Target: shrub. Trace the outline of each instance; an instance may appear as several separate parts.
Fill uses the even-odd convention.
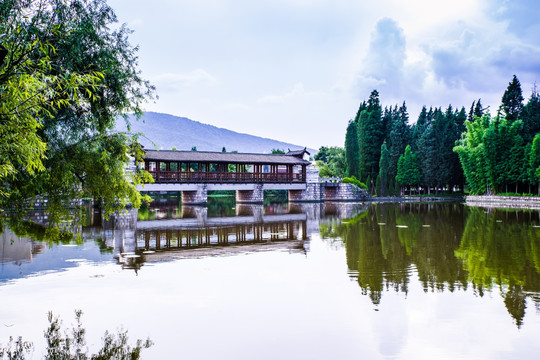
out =
[[[354,176],[348,177],[344,177],[342,180],[343,183],[349,183],[357,186],[362,189],[367,190],[367,186],[359,180],[353,175]]]
[[[102,339],[103,343],[97,354],[89,354],[85,339],[86,329],[83,328],[81,321],[82,311],[75,310],[76,324],[71,331],[62,333],[62,322],[58,317],[54,317],[50,311],[48,315],[49,327],[45,330],[44,335],[47,341],[47,345],[45,360],[67,359],[92,360],[135,360],[140,359],[141,351],[153,345],[152,341],[148,339],[145,341],[138,339],[134,347],[128,344],[128,340],[127,331],[119,330],[116,334],[106,331]],[[0,359],[13,360],[25,360],[27,355],[33,354],[34,348],[33,343],[27,341],[23,341],[21,337],[14,341],[12,336],[7,346],[0,346]]]

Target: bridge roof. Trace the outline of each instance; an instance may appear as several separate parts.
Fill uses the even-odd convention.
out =
[[[167,161],[190,162],[222,163],[255,164],[270,164],[293,165],[309,165],[310,162],[291,155],[275,154],[234,153],[224,152],[189,151],[165,150],[145,150],[145,159],[153,161]]]

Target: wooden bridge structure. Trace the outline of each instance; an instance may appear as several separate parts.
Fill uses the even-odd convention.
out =
[[[207,202],[207,191],[226,190],[236,190],[236,201],[242,203],[259,203],[263,202],[265,190],[305,191],[307,187],[307,170],[311,163],[303,158],[309,153],[305,149],[298,151],[292,151],[286,154],[262,154],[196,151],[156,150],[146,150],[144,162],[144,167],[153,177],[156,182],[139,187],[139,191],[152,192],[161,192],[174,191],[182,193],[182,203],[187,204],[203,204]]]

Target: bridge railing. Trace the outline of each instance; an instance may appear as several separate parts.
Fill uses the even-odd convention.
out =
[[[187,172],[165,171],[151,171],[150,173],[153,177],[156,183],[254,183],[278,183],[305,182],[305,175],[300,173],[261,173],[221,172]]]

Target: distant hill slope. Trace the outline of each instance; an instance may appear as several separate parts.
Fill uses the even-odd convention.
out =
[[[140,121],[135,121],[134,115],[130,116],[133,131],[145,134],[139,141],[147,148],[154,148],[168,150],[174,147],[179,150],[190,150],[194,146],[200,151],[221,151],[224,146],[228,152],[233,151],[255,153],[269,153],[272,149],[293,150],[303,149],[303,146],[236,132],[222,128],[194,121],[187,118],[152,112],[146,112]],[[121,119],[118,126],[120,130],[125,130],[125,123]],[[313,149],[308,149],[312,156],[317,152]]]

